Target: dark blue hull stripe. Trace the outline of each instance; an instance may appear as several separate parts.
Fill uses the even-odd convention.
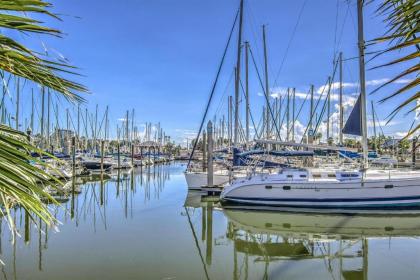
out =
[[[262,201],[285,202],[327,202],[325,203],[332,202],[369,202],[392,201],[416,200],[420,200],[420,196],[412,196],[396,197],[374,198],[356,198],[324,199],[296,198],[271,198],[249,197],[244,198],[242,197],[238,197],[228,196],[223,199],[228,200],[254,201]]]

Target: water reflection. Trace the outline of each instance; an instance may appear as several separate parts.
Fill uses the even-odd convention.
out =
[[[226,234],[226,239],[231,242],[233,279],[369,279],[369,275],[376,279],[375,275],[380,275],[377,270],[369,272],[370,258],[376,258],[375,262],[385,257],[369,251],[371,242],[377,246],[377,241],[387,241],[390,249],[393,240],[399,241],[403,238],[418,238],[420,234],[420,213],[412,213],[362,214],[336,214],[296,213],[288,211],[262,211],[256,208],[251,210],[225,209],[221,210],[227,219]],[[197,209],[201,208],[202,221],[201,219],[202,240],[206,240],[206,262],[204,266],[207,271],[211,263],[212,242],[208,242],[212,237],[212,214],[208,215],[208,211],[213,212],[214,207],[213,203],[203,201],[204,197],[196,193],[189,193],[186,200],[186,206]],[[410,279],[410,274],[405,271],[399,271],[402,279]],[[210,230],[210,234],[205,234],[206,228]],[[387,268],[380,267],[386,272]]]
[[[69,183],[72,187],[69,195],[57,192],[52,195],[61,205],[49,204],[53,215],[60,223],[58,230],[49,228],[42,220],[34,221],[30,219],[30,213],[19,207],[12,209],[11,214],[17,228],[18,236],[14,242],[7,223],[4,219],[0,219],[0,259],[3,263],[1,267],[1,279],[32,279],[26,274],[18,275],[19,268],[25,271],[27,262],[25,248],[37,256],[37,271],[44,271],[45,258],[43,253],[48,249],[49,235],[51,231],[55,234],[60,234],[60,228],[71,223],[76,227],[92,226],[92,230],[95,234],[99,228],[108,231],[108,213],[114,210],[107,207],[113,207],[116,202],[122,206],[124,219],[134,218],[135,203],[146,203],[154,199],[159,199],[160,193],[164,191],[165,183],[171,179],[171,169],[166,165],[157,165],[138,168],[123,172],[117,171],[111,174],[100,174],[77,178]],[[23,260],[19,263],[18,254],[24,255]],[[5,244],[6,251],[2,248]]]
[[[188,192],[183,174],[186,165],[176,163],[169,165],[152,166],[125,172],[115,173],[108,176],[92,176],[77,179],[70,196],[55,195],[63,203],[58,207],[51,205],[52,214],[61,222],[57,230],[49,228],[40,221],[31,222],[30,214],[19,208],[13,209],[13,218],[21,235],[14,244],[5,220],[0,219],[0,258],[4,263],[0,268],[0,279],[173,279],[397,279],[416,279],[420,272],[420,268],[417,264],[420,257],[420,215],[416,213],[391,215],[339,215],[308,213],[272,212],[232,209],[222,209],[216,197],[209,197],[197,192]]]
[[[277,277],[287,270],[287,265],[276,266],[269,275],[269,264],[285,260],[296,261],[308,261],[318,259],[324,260],[325,272],[328,272],[333,279],[368,279],[369,261],[369,241],[375,239],[388,238],[391,243],[391,237],[407,237],[420,236],[420,214],[406,215],[402,214],[394,215],[344,215],[312,214],[225,210],[225,214],[229,219],[227,235],[234,243],[235,255],[239,253],[244,254],[246,259],[252,256],[254,262],[264,262],[264,272],[263,279],[268,279],[268,276]],[[246,265],[245,270],[250,266]]]

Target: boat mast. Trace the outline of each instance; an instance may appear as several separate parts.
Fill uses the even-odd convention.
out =
[[[330,77],[328,77],[328,86],[327,103],[327,132],[326,130],[327,135],[326,137],[328,143],[330,136],[330,116],[331,98],[331,92],[332,78]]]
[[[363,159],[363,168],[368,168],[368,156],[367,133],[366,108],[366,103],[365,80],[365,69],[364,50],[365,46],[363,30],[363,0],[357,0],[358,20],[358,37],[359,59],[359,66],[360,88],[361,121],[362,133],[362,137]]]
[[[249,49],[249,42],[245,42],[245,65],[246,69],[245,86],[246,109],[246,130],[245,128],[246,134],[246,144],[248,147],[248,143],[250,139],[249,130],[249,117],[250,113],[249,94],[249,59],[248,55]]]
[[[290,123],[290,118],[289,120],[290,110],[290,88],[288,88],[287,91],[287,98],[286,115],[286,133],[287,131],[286,138],[287,143],[290,139],[289,140],[289,135],[290,127],[289,129]]]
[[[339,85],[339,109],[340,113],[339,118],[339,144],[342,145],[343,145],[343,131],[342,133],[343,127],[343,83],[342,84],[343,80],[342,61],[343,61],[342,56],[342,52],[340,52],[339,55],[339,80],[340,78]]]
[[[292,131],[292,142],[296,141],[295,140],[295,88],[293,88],[292,93],[292,129],[291,127]]]
[[[47,131],[47,148],[50,148],[50,115],[51,99],[51,95],[49,87],[47,90],[48,95],[47,98]],[[52,150],[51,152],[53,152]]]
[[[372,100],[371,103],[372,113],[373,129],[374,133],[373,144],[375,152],[377,150],[376,139],[376,122],[375,115],[374,104]]]
[[[230,148],[232,145],[232,110],[233,104],[232,100],[232,96],[229,96],[228,99],[228,143]]]
[[[237,53],[236,73],[235,78],[235,112],[234,139],[234,146],[237,146],[238,142],[239,130],[239,85],[240,77],[241,55],[241,51],[242,35],[243,13],[243,0],[241,0],[240,5],[240,9],[239,30],[238,34]]]
[[[267,55],[266,38],[265,25],[262,26],[263,32],[263,36],[264,56],[264,61],[265,81],[265,87],[266,105],[267,109],[266,110],[265,120],[266,130],[266,139],[269,139],[270,130],[269,107],[270,109],[269,98],[269,93],[268,74],[268,66]]]
[[[31,108],[31,117],[30,126],[32,134],[34,134],[34,100],[33,87],[31,90],[31,97],[32,101]]]
[[[77,109],[77,137],[79,140],[80,136],[80,104],[78,104]]]
[[[313,124],[314,106],[314,85],[311,85],[310,90],[310,113],[309,124],[309,128],[307,137],[308,143],[311,143],[312,145],[313,137]],[[311,141],[309,141],[309,137],[311,137]]]
[[[44,147],[44,106],[45,100],[44,102],[45,96],[45,87],[42,87],[41,102],[41,140],[40,145],[42,150]]]

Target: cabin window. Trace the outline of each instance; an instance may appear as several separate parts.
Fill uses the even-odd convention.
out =
[[[306,175],[302,175],[304,174],[300,175],[300,178],[306,178]]]
[[[287,178],[293,178],[293,175],[287,175]]]
[[[327,177],[331,178],[335,178],[336,177],[335,174],[328,174]]]
[[[321,174],[313,174],[313,178],[321,178]]]

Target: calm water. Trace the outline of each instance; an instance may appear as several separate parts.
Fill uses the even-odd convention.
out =
[[[25,213],[17,208],[14,215],[22,236],[12,245],[6,222],[1,223],[1,258],[5,264],[1,267],[0,278],[5,279],[210,279],[420,279],[420,215],[385,217],[318,215],[229,210],[222,210],[196,193],[188,193],[183,173],[185,165],[175,163],[136,170],[132,173],[116,175],[103,182],[86,182],[81,185],[81,192],[53,212],[62,223],[56,231],[42,227],[42,231],[33,224],[25,233]]]

